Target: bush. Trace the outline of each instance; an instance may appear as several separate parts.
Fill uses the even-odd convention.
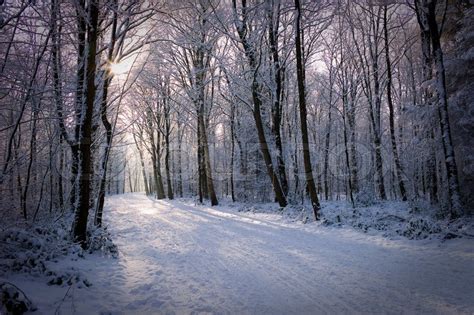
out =
[[[368,207],[376,204],[376,198],[373,191],[366,189],[364,189],[355,194],[354,199],[355,205],[358,207]]]
[[[408,222],[403,230],[400,231],[402,235],[410,239],[424,239],[428,238],[432,234],[434,234],[442,232],[441,227],[436,223],[427,218],[411,218]]]
[[[0,293],[1,303],[0,314],[11,314],[15,315],[19,314],[23,314],[30,311],[35,311],[36,307],[18,287],[10,283],[6,282],[0,282]]]

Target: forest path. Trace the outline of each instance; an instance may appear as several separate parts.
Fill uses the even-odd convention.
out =
[[[234,314],[373,313],[436,313],[469,312],[474,311],[474,287],[473,254],[440,245],[423,246],[418,242],[391,241],[346,230],[320,227],[314,224],[282,224],[258,217],[198,206],[189,205],[179,201],[158,201],[139,194],[127,194],[108,198],[105,217],[121,253],[116,266],[91,269],[91,280],[105,281],[103,289],[93,285],[102,295],[107,294],[99,305],[109,304],[105,312],[146,313],[230,313]]]

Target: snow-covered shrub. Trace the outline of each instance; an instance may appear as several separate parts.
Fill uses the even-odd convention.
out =
[[[112,239],[106,227],[100,228],[92,227],[88,232],[88,250],[90,254],[97,251],[103,254],[114,258],[118,258],[118,247],[114,244]]]
[[[402,230],[399,231],[402,235],[410,239],[424,239],[430,237],[430,235],[442,232],[442,229],[438,223],[433,221],[427,217],[416,217],[410,219]]]
[[[395,215],[389,214],[385,215],[385,214],[375,220],[374,220],[370,227],[380,231],[390,231],[394,229],[395,228],[402,226],[406,220],[405,218]]]
[[[45,228],[35,228],[30,231],[20,228],[14,227],[0,232],[0,271],[5,271],[22,272],[34,274],[44,274],[47,270],[45,263],[69,252],[68,243],[53,230],[46,231]]]
[[[357,193],[355,194],[354,199],[355,205],[358,207],[367,207],[376,204],[376,198],[373,191],[366,189],[362,189]]]
[[[326,226],[339,225],[341,225],[341,217],[338,215],[333,218],[323,217],[321,221],[322,224]]]
[[[457,219],[453,221],[448,221],[446,228],[448,231],[444,238],[447,239],[461,237],[467,237],[474,238],[474,218],[469,216],[467,217],[462,217]]]
[[[342,221],[346,221],[345,214],[343,210],[339,207],[338,207],[331,203],[326,203],[322,206],[320,216],[321,214],[321,224],[325,226],[330,226],[335,225],[339,226],[342,225]]]
[[[418,200],[408,202],[390,201],[376,201],[373,194],[360,194],[366,198],[364,203],[371,206],[363,206],[359,205],[354,208],[346,201],[325,201],[321,202],[320,221],[321,226],[344,227],[350,227],[365,233],[382,235],[388,238],[398,238],[402,237],[415,240],[426,239],[434,239],[445,240],[462,237],[474,238],[474,217],[463,217],[454,221],[436,216],[440,208],[432,206],[428,201]],[[296,222],[309,223],[314,222],[314,216],[310,205],[289,205],[283,209],[274,203],[257,204],[233,203],[227,209],[232,211],[281,215],[282,219],[289,222]]]
[[[58,276],[52,276],[48,282],[48,285],[69,286],[73,284],[78,284],[76,285],[80,288],[84,286],[88,287],[92,285],[81,273],[76,272],[72,273],[71,272],[67,272],[63,274]]]
[[[17,315],[36,310],[36,308],[32,302],[28,298],[19,288],[12,284],[7,282],[0,282],[0,299],[1,305],[0,310],[0,314],[10,314]]]
[[[82,275],[73,270],[64,269],[58,262],[65,259],[74,260],[82,259],[87,254],[98,252],[114,258],[118,256],[118,250],[106,228],[90,228],[88,238],[89,246],[86,252],[77,244],[72,241],[69,233],[73,217],[72,215],[65,215],[53,221],[45,219],[35,223],[35,226],[19,225],[10,227],[4,230],[0,230],[0,273],[26,273],[35,276],[47,275],[48,279],[48,284],[64,286],[74,284],[81,286],[90,286],[88,280]]]
[[[417,214],[417,215],[421,214],[428,215],[433,215],[436,211],[432,208],[434,207],[429,201],[422,199],[417,199],[409,202],[409,213],[412,214]]]

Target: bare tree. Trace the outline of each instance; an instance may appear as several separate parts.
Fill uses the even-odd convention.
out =
[[[394,109],[392,97],[392,66],[390,56],[390,47],[389,40],[388,27],[387,14],[388,8],[385,4],[384,9],[383,17],[384,39],[384,44],[386,65],[387,77],[387,102],[389,110],[389,119],[390,137],[392,152],[395,164],[395,171],[401,196],[403,201],[407,201],[407,194],[404,182],[402,176],[403,171],[398,152],[395,131],[395,126]]]
[[[79,130],[79,161],[78,184],[78,205],[75,214],[72,232],[74,240],[78,242],[84,247],[86,246],[86,240],[87,220],[89,211],[91,191],[90,183],[91,165],[92,122],[96,92],[95,77],[96,79],[96,64],[97,42],[99,32],[98,28],[99,22],[99,5],[98,0],[93,0],[89,3],[88,12],[87,35],[87,51],[85,95],[85,101],[82,108],[81,119]],[[79,8],[85,11],[85,5]]]
[[[450,211],[450,216],[455,219],[463,214],[463,210],[459,190],[459,181],[449,119],[445,72],[443,53],[440,40],[441,35],[437,19],[437,0],[415,0],[415,6],[419,24],[422,31],[422,41],[425,42],[423,49],[423,54],[428,61],[432,60],[432,64],[434,76],[436,83],[435,87],[437,96],[437,106],[438,120],[441,128],[443,149],[446,171]],[[427,41],[428,35],[431,42],[431,49],[429,49]]]
[[[295,0],[296,21],[295,22],[296,27],[295,30],[295,47],[296,51],[297,73],[298,84],[299,104],[300,122],[302,141],[303,151],[304,167],[308,192],[310,196],[313,211],[316,220],[319,220],[319,216],[320,206],[313,177],[308,135],[306,102],[305,79],[305,71],[303,63],[301,33],[301,6],[299,0]]]
[[[249,25],[248,8],[246,2],[242,0],[240,10],[238,10],[236,0],[233,0],[234,19],[234,24],[239,35],[240,41],[242,46],[250,68],[253,73],[252,83],[251,84],[253,104],[253,114],[256,126],[261,154],[262,154],[268,175],[272,184],[276,199],[281,207],[285,207],[287,205],[287,201],[279,179],[275,172],[268,144],[266,138],[261,112],[262,100],[261,95],[263,88],[258,78],[258,69],[260,65],[255,52],[255,48],[248,39],[249,33],[251,29]]]

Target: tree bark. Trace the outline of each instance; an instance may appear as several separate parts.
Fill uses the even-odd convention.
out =
[[[230,118],[229,124],[230,122],[230,129],[231,151],[231,159],[229,169],[230,167],[230,180],[229,178],[230,184],[231,195],[232,203],[236,201],[235,195],[234,178],[234,174],[235,152],[235,120],[234,122],[235,116],[235,107],[233,103],[230,104],[231,107]]]
[[[347,182],[349,199],[353,208],[355,207],[354,199],[353,194],[353,181],[352,177],[353,173],[352,169],[356,167],[351,164],[351,160],[349,154],[349,148],[347,130],[348,110],[347,111],[348,104],[348,100],[347,91],[345,91],[346,87],[343,87],[342,100],[343,111],[342,115],[343,121],[343,133],[344,149],[346,165],[348,172],[348,178]]]
[[[77,46],[78,44],[77,59],[76,82],[75,109],[76,123],[74,133],[74,138],[71,143],[71,156],[72,160],[71,165],[71,188],[69,201],[72,211],[75,213],[77,205],[77,197],[79,186],[78,180],[79,174],[80,137],[82,117],[83,113],[82,112],[85,100],[85,91],[86,59],[86,37],[87,27],[86,18],[84,15],[86,11],[86,5],[85,0],[78,0],[76,11],[77,27]]]
[[[149,187],[147,175],[145,165],[143,154],[136,137],[135,133],[133,133],[133,136],[136,147],[139,154],[140,164],[145,188],[145,192],[147,196],[150,195],[150,191],[151,191]]]
[[[427,16],[428,11],[424,0],[417,0],[414,2],[417,19],[420,29],[420,37],[422,53],[422,82],[429,82],[432,78],[433,61],[431,49],[431,36]],[[435,141],[435,128],[432,124],[434,120],[430,118],[424,126],[427,130],[424,130],[426,138],[430,143],[428,158],[426,162],[426,175],[423,176],[423,191],[424,193],[427,185],[429,189],[430,201],[435,204],[439,202],[438,185],[436,149],[434,145]],[[422,86],[422,98],[424,106],[426,107],[430,105],[432,96],[428,88]]]
[[[386,193],[383,172],[383,163],[381,147],[382,146],[381,133],[381,103],[380,80],[379,66],[378,62],[379,54],[378,46],[379,38],[379,32],[380,10],[376,14],[371,11],[370,21],[370,25],[372,29],[372,42],[369,36],[369,46],[372,63],[372,74],[374,93],[369,111],[370,113],[370,119],[372,123],[373,138],[375,153],[376,184],[379,195],[382,200],[386,200]],[[371,9],[373,8],[371,4]]]
[[[392,97],[392,67],[390,57],[390,51],[388,34],[387,17],[387,13],[388,9],[387,6],[384,6],[384,16],[383,20],[384,30],[385,56],[386,61],[387,81],[387,101],[389,112],[389,118],[390,138],[391,142],[392,154],[394,159],[395,167],[395,174],[397,179],[399,191],[403,201],[407,201],[407,195],[405,185],[402,176],[403,171],[398,152],[397,145],[395,129],[394,114],[394,109]]]
[[[153,171],[154,185],[155,194],[157,199],[164,199],[165,197],[164,192],[161,175],[160,165],[160,156],[159,139],[155,141],[155,132],[153,122],[153,113],[151,108],[147,107],[146,112],[147,110],[147,130],[148,136],[150,143],[151,148],[150,152],[151,154]],[[156,135],[159,136],[159,133]]]
[[[436,88],[438,99],[438,116],[442,134],[443,153],[444,153],[447,176],[449,201],[450,207],[450,214],[451,218],[456,218],[464,215],[459,189],[459,185],[458,174],[452,138],[448,112],[448,104],[443,53],[440,41],[440,34],[438,28],[438,24],[436,20],[436,0],[432,0],[427,2],[428,15],[427,15],[433,53],[434,65],[434,73],[436,81]]]
[[[176,153],[178,161],[177,160],[178,168],[178,172],[177,170],[178,176],[177,189],[179,197],[183,197],[183,193],[182,172],[182,140],[183,134],[181,131],[181,125],[180,118],[178,115],[177,130],[177,134],[178,148]]]
[[[278,43],[278,36],[280,8],[280,4],[278,1],[276,17],[274,13],[274,3],[272,1],[268,9],[269,14],[268,21],[269,29],[268,34],[273,72],[273,77],[275,88],[272,92],[272,98],[273,102],[272,107],[272,132],[275,139],[275,143],[277,154],[276,158],[277,160],[277,167],[282,189],[285,196],[288,194],[288,181],[287,179],[285,162],[283,156],[283,147],[281,133],[282,97],[283,87],[283,76],[282,74],[283,70],[280,61]]]
[[[79,145],[80,161],[78,196],[78,206],[75,212],[73,228],[73,237],[75,242],[79,242],[82,247],[86,247],[86,242],[87,220],[89,212],[90,195],[91,151],[92,119],[94,108],[94,104],[96,93],[95,79],[96,75],[96,60],[98,29],[99,5],[98,0],[92,0],[89,4],[89,16],[87,36],[87,50],[86,85],[86,98],[81,117]]]
[[[113,128],[107,117],[107,110],[108,106],[107,102],[109,87],[113,77],[110,69],[106,69],[104,73],[102,93],[102,97],[100,105],[100,116],[102,124],[106,132],[106,142],[101,164],[101,173],[95,212],[94,223],[97,226],[102,226],[102,217],[105,198],[105,190],[107,179],[107,171],[109,156],[111,150],[113,133]],[[116,42],[117,18],[117,0],[113,2],[114,9],[111,36],[111,40],[108,55],[108,61],[112,63],[112,60]]]
[[[297,67],[298,95],[299,93],[299,108],[301,129],[303,152],[304,167],[306,178],[307,187],[311,201],[314,214],[316,220],[319,220],[319,216],[320,206],[312,171],[311,158],[309,146],[307,123],[306,95],[305,86],[305,72],[302,53],[301,32],[301,8],[299,0],[295,0],[296,20],[296,26],[295,43]]]
[[[171,123],[170,111],[169,98],[169,92],[170,94],[169,86],[166,86],[166,97],[164,103],[164,111],[165,131],[164,135],[165,139],[165,167],[167,186],[167,195],[170,200],[174,199],[172,183],[170,172],[170,145]]]

